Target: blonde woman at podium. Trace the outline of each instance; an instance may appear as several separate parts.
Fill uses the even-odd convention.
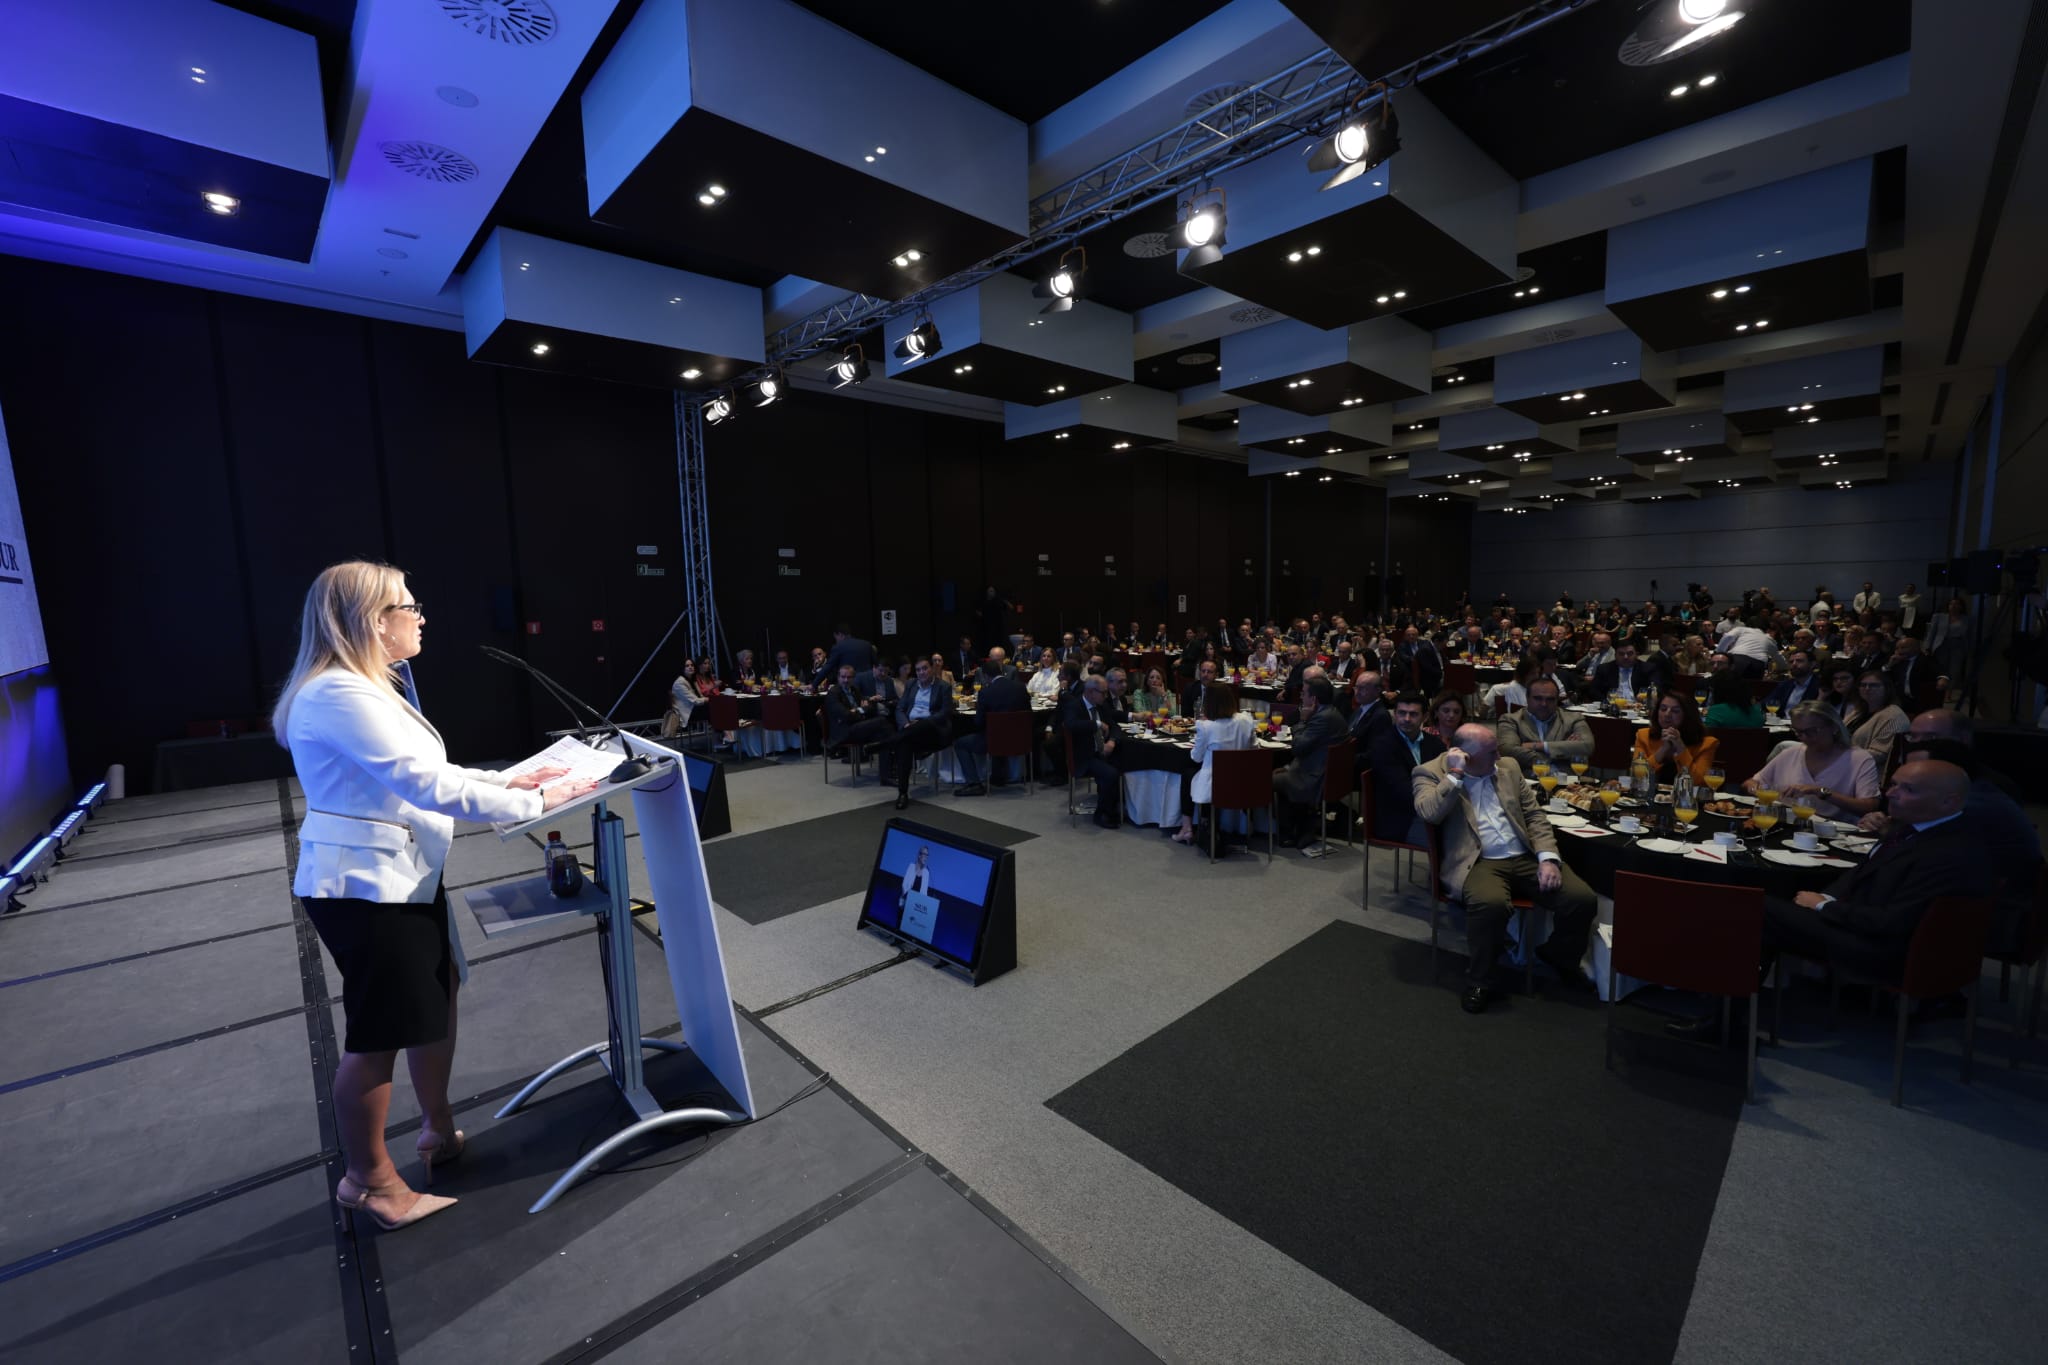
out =
[[[461,1155],[464,1140],[449,1110],[448,1087],[456,1036],[456,990],[467,971],[441,882],[457,819],[484,822],[530,820],[593,789],[595,782],[558,780],[566,770],[545,769],[516,778],[449,764],[442,738],[416,707],[407,661],[421,652],[424,611],[395,567],[358,561],[334,565],[317,576],[304,601],[298,656],[273,713],[273,731],[290,751],[307,803],[293,888],[343,978],[345,1039],[333,1087],[339,1132],[348,1165],[334,1196],[344,1211],[362,1210],[387,1230],[407,1226],[457,1201],[415,1192],[399,1174],[383,1142],[396,1054],[403,1049],[423,1114],[417,1149],[425,1176]]]
[[[928,864],[929,846],[920,847],[916,860],[903,874],[901,895],[899,899],[899,911],[907,905],[911,894],[930,895],[931,871]]]

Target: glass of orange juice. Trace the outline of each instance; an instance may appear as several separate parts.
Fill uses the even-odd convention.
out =
[[[1709,768],[1704,780],[1707,786],[1717,793],[1726,782],[1726,774],[1724,769],[1718,765]]]
[[[1551,774],[1553,770],[1551,763],[1544,759],[1535,759],[1531,765],[1531,773],[1538,778]]]
[[[1573,759],[1569,765],[1574,776],[1583,777],[1590,767],[1588,760],[1584,759]]]
[[[1607,779],[1598,790],[1596,795],[1611,816],[1613,809],[1622,798],[1622,792],[1618,783],[1615,779]]]
[[[1674,804],[1673,816],[1680,824],[1691,825],[1696,821],[1699,813],[1697,796],[1688,796],[1690,804],[1684,805]]]
[[[1777,789],[1766,787],[1760,787],[1754,794],[1759,807],[1778,802],[1781,794]]]
[[[1795,820],[1809,824],[1818,811],[1811,796],[1802,794],[1793,798],[1790,803],[1790,811]]]
[[[1783,816],[1783,808],[1773,802],[1765,802],[1760,799],[1751,818],[1758,829],[1765,833],[1779,824]]]
[[[1546,766],[1540,772],[1538,780],[1547,795],[1554,793],[1559,784],[1559,779]]]

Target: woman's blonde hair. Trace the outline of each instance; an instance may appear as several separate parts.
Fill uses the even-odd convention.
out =
[[[299,648],[293,668],[282,687],[272,715],[272,730],[280,744],[285,745],[290,706],[298,691],[310,678],[338,666],[391,688],[395,698],[402,695],[375,627],[382,613],[403,600],[405,573],[387,564],[350,560],[324,569],[309,588],[302,610]]]
[[[1845,749],[1851,747],[1851,737],[1841,717],[1831,705],[1821,701],[1807,701],[1794,706],[1788,720],[1804,719],[1825,725],[1831,731],[1836,747]]]

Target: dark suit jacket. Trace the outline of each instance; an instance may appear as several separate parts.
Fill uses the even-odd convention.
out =
[[[985,659],[976,671],[977,685],[984,687],[991,685],[998,677],[1013,678],[1016,674],[1015,666],[1005,661],[999,672],[991,669]]]
[[[865,696],[857,689],[852,697],[835,683],[825,696],[825,706],[828,740],[834,744],[839,743],[851,726],[869,717],[865,703]]]
[[[1201,697],[1204,689],[1202,684],[1196,682],[1187,686],[1180,695],[1180,712],[1182,716],[1198,719],[1202,718]]]
[[[1937,662],[1924,653],[1914,659],[1888,667],[1887,673],[1904,709],[1910,714],[1915,714],[1938,705],[1940,700],[1935,685],[1942,668]]]
[[[1030,698],[1027,688],[1013,673],[1006,673],[984,685],[977,697],[973,727],[976,732],[985,732],[986,726],[984,718],[992,714],[1030,710]],[[966,720],[956,713],[956,721]]]
[[[1085,763],[1089,757],[1100,751],[1100,744],[1118,738],[1114,727],[1116,719],[1107,698],[1091,715],[1083,693],[1077,689],[1061,710],[1061,724],[1071,737],[1076,764]],[[1109,727],[1105,732],[1097,727]]]
[[[857,675],[869,672],[874,666],[876,654],[871,643],[856,637],[848,636],[837,641],[829,648],[827,656],[828,676],[836,678],[840,664],[852,664]]]
[[[1374,801],[1372,837],[1386,839],[1405,839],[1414,818],[1411,776],[1416,761],[1397,731],[1390,724],[1375,733],[1369,750],[1365,751],[1365,765],[1370,769]],[[1435,736],[1424,733],[1419,740],[1421,762],[1425,763],[1445,752],[1445,744]]]
[[[1781,680],[1767,699],[1767,704],[1779,706],[1781,715],[1787,714],[1792,706],[1804,702],[1821,700],[1826,690],[1825,682],[1815,671],[1805,680],[1804,691],[1796,703],[1792,699],[1793,689],[1799,684],[1789,677]]]
[[[1834,925],[1877,941],[1884,948],[1902,951],[1933,900],[1943,895],[1982,896],[1990,894],[1996,873],[1981,834],[1963,816],[1915,834],[1895,846],[1880,845],[1863,864],[1843,873],[1826,891],[1835,898],[1820,908],[1821,917]]]
[[[1603,700],[1614,693],[1619,683],[1620,671],[1619,660],[1613,660],[1595,669],[1586,691],[1587,695]],[[1660,690],[1666,677],[1646,661],[1639,659],[1632,670],[1631,678],[1632,696],[1647,691],[1653,694]]]
[[[932,680],[929,707],[929,719],[942,727],[948,725],[954,715],[954,699],[952,685],[941,678]],[[916,691],[915,681],[903,689],[895,707],[899,725],[908,725]]]
[[[1417,672],[1412,662],[1397,651],[1387,660],[1380,663],[1375,655],[1375,667],[1382,673],[1383,692],[1392,693],[1418,689]]]
[[[1356,762],[1361,766],[1366,763],[1372,744],[1381,733],[1391,731],[1392,723],[1388,704],[1384,697],[1373,704],[1368,711],[1361,712],[1355,709],[1347,716],[1347,731],[1357,741]]]
[[[1415,684],[1419,689],[1432,696],[1442,689],[1444,676],[1444,660],[1436,646],[1428,640],[1418,640],[1411,655],[1404,646],[1397,647],[1397,657],[1407,658],[1413,667]]]
[[[1283,796],[1298,804],[1312,804],[1319,800],[1322,792],[1329,748],[1346,738],[1344,718],[1334,707],[1323,707],[1307,721],[1294,727],[1292,738],[1293,757],[1288,765],[1275,773],[1276,786]]]

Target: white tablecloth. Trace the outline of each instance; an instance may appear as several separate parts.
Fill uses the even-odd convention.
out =
[[[736,751],[748,757],[760,757],[795,749],[801,749],[803,741],[801,731],[764,730],[757,726],[743,726],[737,733],[735,743]]]

